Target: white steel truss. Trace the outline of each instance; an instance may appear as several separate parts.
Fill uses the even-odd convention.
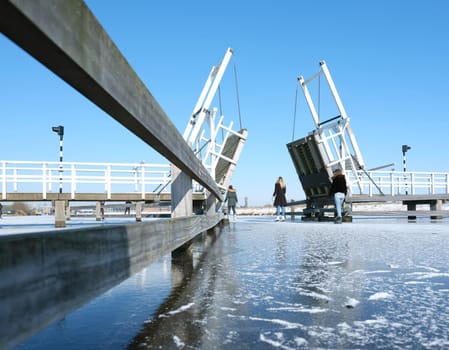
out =
[[[227,157],[224,153],[224,147],[230,136],[234,135],[244,142],[247,136],[246,129],[239,132],[232,130],[233,124],[232,120],[227,127],[223,122],[224,116],[217,117],[217,108],[211,108],[211,105],[233,53],[232,49],[228,48],[222,61],[216,66],[212,67],[211,71],[202,90],[185,130],[183,136],[202,163],[205,168],[209,170],[212,177],[216,178],[216,168],[220,159],[225,160],[230,163],[227,175],[222,178],[217,180],[217,185],[224,191],[229,183],[233,171],[240,155],[241,147],[234,153],[232,158]]]
[[[364,161],[360,151],[348,117],[327,66],[325,61],[320,61],[320,71],[307,80],[300,76],[298,78],[299,83],[303,91],[305,99],[315,124],[316,128],[312,133],[316,139],[323,147],[324,152],[323,157],[330,177],[334,169],[339,168],[349,175],[348,178],[353,182],[348,184],[351,189],[353,184],[358,186],[361,192],[362,188],[357,171],[364,168]],[[315,79],[322,75],[325,77],[329,88],[339,113],[340,114],[324,121],[321,121],[309,92],[307,85]]]

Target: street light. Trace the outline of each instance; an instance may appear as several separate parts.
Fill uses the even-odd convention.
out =
[[[407,145],[402,145],[403,161],[403,168],[405,184],[405,193],[407,196],[408,192],[408,185],[406,181],[406,152],[411,149],[411,147]]]
[[[59,193],[62,194],[62,177],[63,169],[62,165],[63,159],[63,144],[64,128],[62,125],[58,125],[60,126],[52,127],[52,131],[57,133],[59,135],[60,139],[60,143],[59,151],[60,155],[59,160],[59,170],[60,180],[59,189]]]

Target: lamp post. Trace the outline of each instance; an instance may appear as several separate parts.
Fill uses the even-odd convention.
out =
[[[64,128],[62,125],[58,125],[60,126],[52,127],[52,131],[57,133],[58,134],[60,138],[59,149],[59,156],[60,154],[59,161],[59,172],[60,178],[59,189],[59,193],[62,194],[62,177],[63,169],[62,165],[63,159],[63,144]]]
[[[408,192],[408,185],[406,181],[407,178],[406,173],[406,152],[411,149],[411,147],[407,145],[402,145],[403,161],[403,168],[405,184],[405,193],[407,196]]]

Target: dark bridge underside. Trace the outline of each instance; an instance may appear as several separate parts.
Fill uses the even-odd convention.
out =
[[[35,0],[31,1],[5,0],[0,2],[0,31],[35,58],[153,148],[184,172],[197,181],[214,194],[217,198],[221,198],[220,190],[208,172],[199,161],[165,113],[82,0]]]

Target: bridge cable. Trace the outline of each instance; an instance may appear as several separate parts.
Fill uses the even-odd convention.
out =
[[[237,103],[238,111],[240,126],[240,130],[242,130],[243,129],[242,124],[241,114],[240,107],[240,103],[238,86],[238,82],[236,66],[235,61],[233,66],[234,68],[234,74],[236,93]]]
[[[356,162],[357,167],[363,171],[368,178],[374,185],[380,193],[380,195],[384,196],[385,195],[381,189],[374,180],[365,169],[365,168],[361,166],[357,158],[352,154],[350,154],[354,162],[355,164]]]
[[[293,127],[292,137],[292,141],[294,141],[295,137],[295,127],[296,121],[297,109],[298,91],[298,84],[296,84],[295,100],[294,107]]]

